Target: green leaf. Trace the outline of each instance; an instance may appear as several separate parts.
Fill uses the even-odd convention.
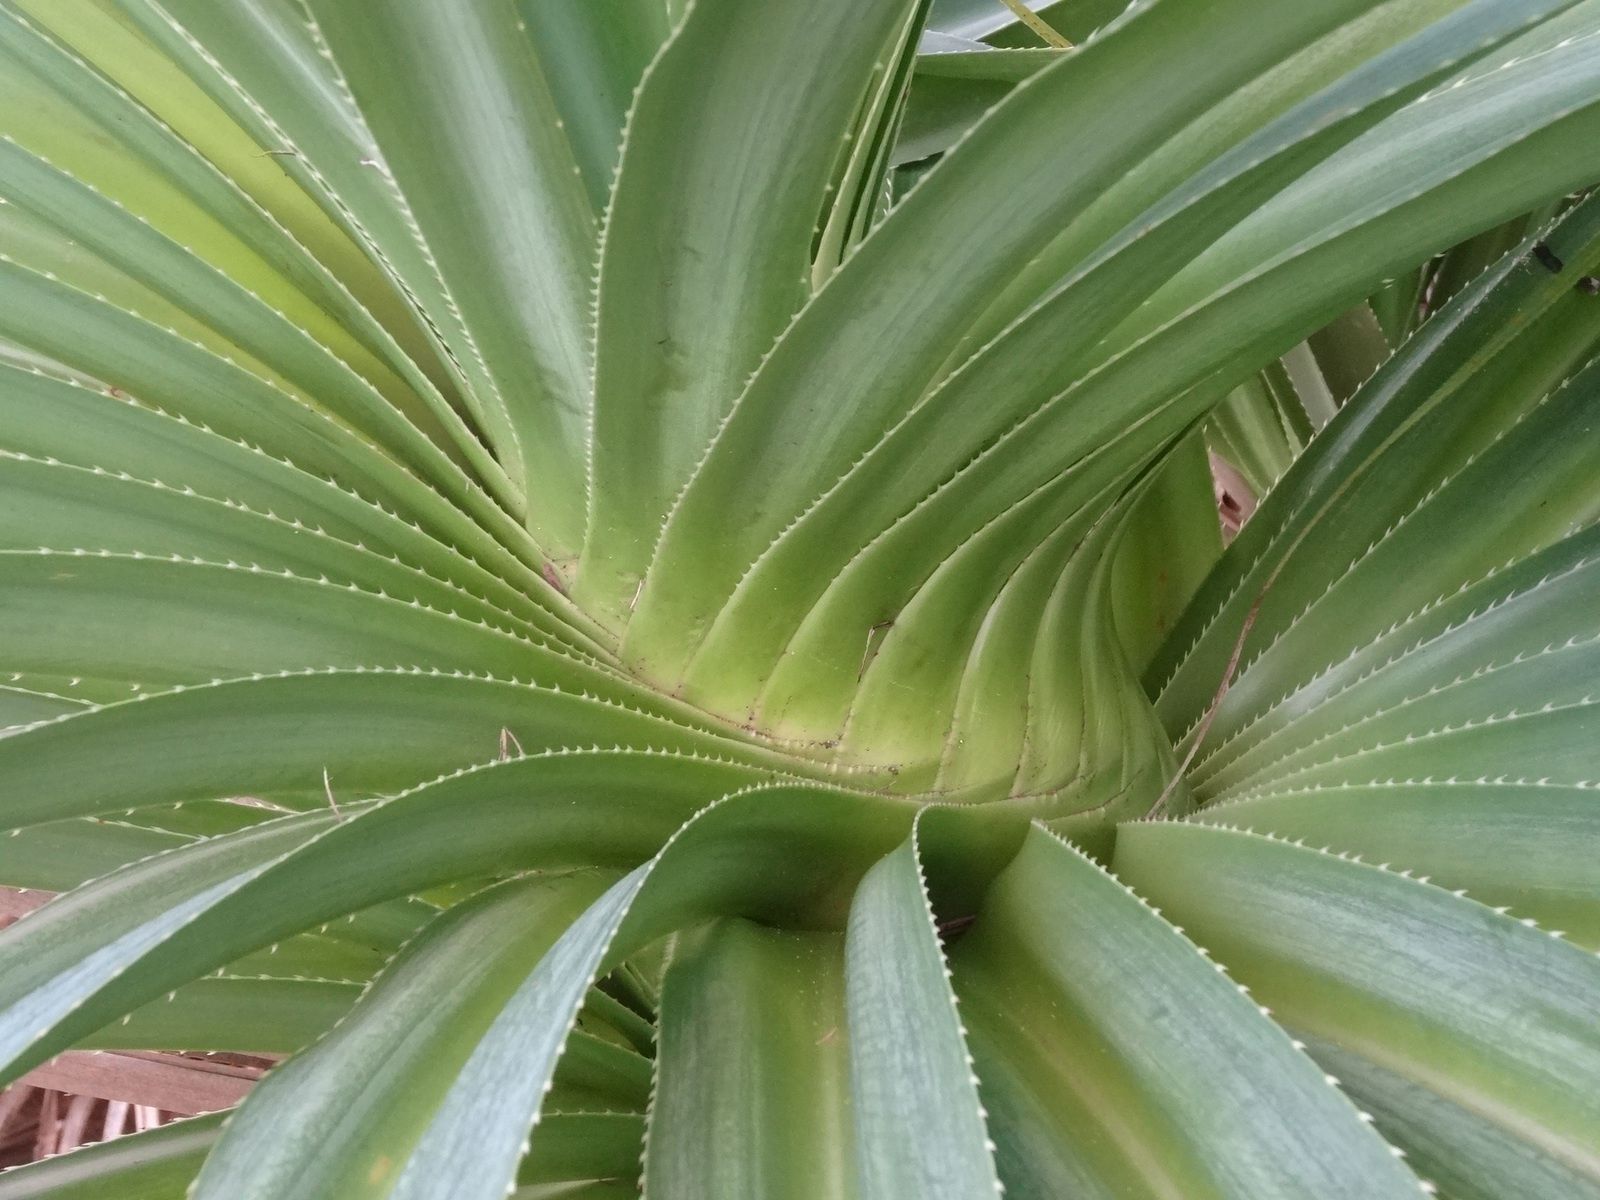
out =
[[[1306,344],[1313,356],[1335,406],[1342,404],[1370,377],[1390,354],[1390,346],[1372,309],[1367,304],[1361,304],[1341,315],[1333,322],[1311,335]],[[1319,430],[1327,422],[1314,420]]]
[[[800,7],[778,0],[698,0],[647,75],[631,114],[604,235],[598,288],[597,349],[589,527],[576,595],[617,624],[625,623],[663,518],[748,376],[809,294],[813,234],[826,199],[823,189],[836,160],[849,149],[850,128],[887,36],[908,16],[908,0],[823,0]]]
[[[534,536],[558,559],[577,551],[583,528],[582,453],[588,425],[590,365],[584,319],[592,265],[595,216],[547,83],[508,3],[471,0],[398,4],[376,25],[343,4],[312,0],[308,8],[377,145],[377,168],[399,192],[463,331],[458,358],[481,357],[490,394],[475,397],[497,456],[526,488]],[[398,63],[411,63],[430,80],[428,88],[415,88]]]
[[[440,532],[463,525],[462,516],[414,474],[318,406],[184,338],[130,312],[26,268],[0,254],[0,334],[67,367],[101,380],[113,390],[266,450],[324,478],[336,478],[375,501],[421,519]],[[461,474],[436,462],[417,465],[434,468],[431,480],[486,526],[504,529],[506,516]]]
[[[1075,849],[1035,826],[1014,862],[1001,873],[969,929],[950,950],[955,985],[969,1029],[1007,1194],[1022,1197],[1164,1195],[1225,1200],[1280,1196],[1416,1197],[1419,1183],[1360,1120],[1357,1111],[1248,996],[1137,896]]]
[[[534,0],[518,0],[517,10],[529,42],[540,63],[596,212],[604,210],[612,187],[629,108],[644,73],[670,32],[670,17],[663,0],[603,0],[577,5],[554,5]]]
[[[718,795],[760,777],[752,771],[708,760],[620,752],[538,755],[466,770],[383,803],[288,817],[135,863],[33,913],[0,936],[0,1053],[13,1076],[82,1036],[180,984],[223,966],[242,954],[378,902],[455,881],[544,866],[625,865],[647,859],[709,795]]]
[[[9,141],[0,141],[0,197],[79,243],[92,254],[221,336],[222,351],[242,352],[279,377],[401,457],[448,472],[438,448],[381,393],[371,379],[362,377],[315,333],[299,325],[238,282],[82,182]],[[396,380],[390,385],[398,396],[406,385]],[[391,381],[373,372],[383,384]]]
[[[189,248],[284,309],[358,341],[404,376],[413,370],[389,333],[362,304],[395,306],[396,296],[373,293],[362,254],[309,198],[286,186],[280,165],[298,166],[298,157],[260,154],[257,144],[239,138],[255,155],[225,152],[204,96],[173,86],[171,66],[146,50],[130,53],[126,32],[114,47],[93,38],[70,49],[17,12],[0,16],[0,44],[15,67],[5,79],[31,102],[14,107],[18,119],[8,132],[170,236],[180,235]],[[260,81],[251,68],[270,60],[281,47],[294,44],[294,22],[252,3],[206,8],[226,24],[230,17],[266,18],[267,36],[255,38],[251,59],[241,63],[221,37],[211,40],[210,52],[226,57],[230,68]],[[293,106],[326,98],[326,89],[315,87],[270,96],[280,121]],[[150,31],[164,27],[143,4],[122,4],[121,11]],[[63,15],[60,6],[33,5],[46,25]],[[178,64],[188,62],[191,46],[167,44]],[[238,94],[219,85],[214,94],[223,107]],[[314,53],[296,60],[302,70],[322,61]],[[208,66],[195,83],[222,82]],[[240,106],[230,113],[236,118],[259,117]]]
[[[656,858],[617,884],[570,928],[499,1017],[445,1103],[402,1178],[399,1194],[413,1200],[434,1196],[448,1178],[453,1196],[492,1199],[500,1194],[508,1165],[515,1162],[528,1125],[539,1120],[541,1088],[578,1013],[584,991],[607,965],[662,935],[710,914],[825,919],[888,841],[903,833],[910,814],[903,807],[837,791],[780,787],[746,790],[705,809],[675,835]],[[483,1170],[461,1178],[458,1165],[469,1152],[483,1157]],[[653,1121],[659,1117],[662,1094],[658,1084]],[[669,1054],[663,1032],[659,1055]]]
[[[317,1039],[346,1014],[363,989],[361,984],[329,980],[262,977],[237,977],[225,974],[194,980],[74,1043],[80,1049],[194,1051],[292,1055]]]
[[[1157,650],[1220,555],[1223,544],[1212,473],[1204,440],[1196,433],[1173,449],[1159,476],[1129,512],[1113,569],[1117,575],[1111,585],[1117,608],[1117,628],[1131,664],[1142,665]]]
[[[837,934],[772,931],[741,921],[719,921],[697,935],[682,938],[663,991],[657,1085],[650,1116],[645,1165],[646,1195],[653,1200],[718,1200],[831,1200],[879,1194],[858,1188],[847,1097],[851,1088],[850,1036],[845,1013],[844,952]]]
[[[998,80],[977,74],[986,63],[973,67],[963,61],[970,56],[964,53],[926,53],[919,55],[895,152],[896,164],[902,177],[917,167],[931,167],[943,153],[955,145],[986,113],[1008,95],[1015,83],[1010,76],[1021,73],[1011,69],[1014,65],[1042,68],[1041,53],[1054,57],[1057,52],[1028,50],[1016,52],[1000,52],[1008,59],[1020,54],[1023,63],[996,62]],[[947,59],[961,62],[962,70],[956,77],[941,69]]]
[[[569,875],[509,882],[452,908],[405,949],[332,1032],[311,1049],[269,1073],[230,1119],[224,1136],[206,1162],[192,1192],[197,1197],[387,1196],[405,1193],[402,1169],[439,1105],[500,1011],[561,931],[607,883],[603,876]]]
[[[624,1112],[642,1115],[646,1110],[651,1087],[652,1065],[651,1060],[575,1028],[568,1036],[545,1107],[551,1113]]]
[[[533,1181],[566,1182],[597,1180],[617,1180],[620,1189],[634,1182],[634,1190],[626,1195],[637,1198],[637,1178],[641,1169],[645,1124],[644,1114],[603,1112],[599,1113],[554,1113],[543,1120],[529,1156],[518,1172],[518,1182],[536,1187]],[[588,1194],[580,1189],[569,1194]]]
[[[0,685],[0,732],[6,732],[82,709],[88,702],[73,697],[38,691],[12,684]]]
[[[670,522],[652,570],[676,581],[657,607],[648,582],[624,644],[625,657],[652,672],[687,661],[689,693],[716,710],[737,712],[775,662],[793,671],[820,658],[838,670],[871,628],[910,602],[909,592],[977,532],[1051,487],[1104,505],[1106,487],[1181,433],[1232,380],[1217,370],[1261,353],[1268,337],[1240,349],[1240,332],[1274,328],[1273,340],[1314,330],[1339,285],[1327,267],[1377,269],[1386,245],[1414,244],[1423,204],[1371,212],[1367,225],[1342,231],[1365,249],[1338,256],[1324,243],[1264,274],[1254,260],[1224,297],[1190,312],[1147,342],[1084,376],[1100,352],[1087,343],[1156,287],[1181,248],[1258,205],[1264,196],[1390,110],[1397,77],[1414,92],[1476,46],[1485,26],[1506,36],[1522,26],[1504,10],[1477,7],[1468,21],[1415,35],[1291,109],[1182,186],[1104,245],[1078,247],[1085,259],[1057,292],[903,415],[884,409],[898,393],[885,379],[841,422],[816,420],[798,433],[786,427],[808,409],[791,398],[780,413],[766,410],[769,391],[795,386],[777,365],[808,342],[808,321],[848,292],[845,270],[794,326],[748,390]],[[1513,183],[1531,178],[1518,155],[1566,157],[1555,132],[1490,161],[1483,170]],[[855,588],[860,596],[850,609],[814,623],[830,644],[796,646],[793,630],[819,612],[819,596]],[[1025,96],[1042,95],[1061,69],[1051,67],[984,125],[999,140]],[[851,383],[816,383],[815,397],[855,387],[894,361],[876,344]],[[785,446],[783,465],[762,465],[760,495],[730,492],[768,449]],[[762,514],[780,501],[792,475],[807,497],[766,527]],[[718,510],[755,514],[731,530],[698,501],[702,491]],[[893,216],[852,262],[870,262],[872,243],[896,245]],[[960,179],[952,156],[919,193],[937,195],[936,179]],[[1455,137],[1448,112],[1429,130],[1443,141]],[[835,344],[827,370],[849,360]],[[1491,157],[1502,147],[1489,143],[1475,152]],[[910,201],[897,211],[906,223],[915,209]],[[962,149],[989,145],[977,134]],[[858,320],[846,337],[871,326]]]
[[[1592,949],[1600,950],[1600,866],[1591,850],[1600,834],[1600,816],[1589,786],[1496,776],[1492,778],[1379,780],[1304,787],[1214,806],[1200,816],[1205,822],[1236,825],[1404,866],[1490,905],[1505,906]]]
[[[861,797],[818,789],[760,789],[745,791],[696,815],[651,861],[617,883],[562,935],[493,1021],[455,1081],[399,1175],[394,1194],[412,1200],[441,1195],[486,1200],[502,1195],[519,1157],[526,1152],[528,1127],[538,1124],[548,1081],[580,1010],[583,996],[608,963],[707,912],[769,912],[784,899],[782,887],[773,888],[778,854],[801,892],[788,900],[808,899],[816,886],[818,867],[839,860],[838,835],[828,823],[842,811],[877,817],[878,838],[905,819],[898,806],[875,807]],[[765,816],[789,833],[787,838],[750,840]],[[875,848],[876,837],[847,852],[858,859]],[[763,850],[739,862],[734,856],[751,844]],[[470,1158],[479,1166],[464,1174],[460,1164]]]
[[[1405,1147],[1413,1168],[1437,1184],[1441,1193],[1457,1200],[1500,1200],[1507,1196],[1591,1198],[1600,1194],[1592,1179],[1495,1122],[1492,1116],[1482,1114],[1327,1042],[1311,1039],[1307,1049],[1330,1071],[1336,1073],[1343,1088],[1373,1116],[1377,1128],[1390,1140]]]
[[[575,1021],[584,994],[598,974],[600,960],[648,874],[646,866],[615,885],[573,922],[504,1004],[453,1079],[449,1091],[400,1168],[392,1193],[396,1200],[492,1200],[507,1193],[519,1158],[529,1152],[529,1126],[538,1126],[555,1067]],[[463,1162],[477,1161],[477,1170],[462,1171]]]
[[[874,867],[858,889],[847,928],[845,977],[852,1104],[863,1200],[888,1200],[913,1195],[933,1200],[987,1200],[1000,1192],[974,1075],[924,881],[917,842],[913,838]]]
[[[315,816],[271,823],[247,831],[141,861],[29,914],[6,931],[0,942],[0,956],[8,963],[2,985],[4,1008],[0,1021],[0,1058],[10,1065],[10,1079],[51,1054],[40,1045],[63,1020],[75,1022],[75,1035],[85,1034],[167,989],[156,985],[125,1005],[95,1009],[84,1001],[112,980],[124,979],[127,967],[177,933],[231,892],[262,873],[278,856],[314,837],[332,818]],[[196,971],[171,980],[171,987],[192,978]],[[54,1049],[65,1048],[75,1038],[60,1039]]]
[[[260,672],[390,663],[429,669],[527,673],[557,680],[600,675],[595,669],[511,628],[358,586],[286,569],[273,571],[248,561],[162,556],[65,546],[1,552],[0,597],[12,620],[17,649],[12,664],[27,672],[71,674],[94,668],[100,678],[154,684],[188,684]],[[124,625],[109,620],[118,612]]]
[[[673,512],[630,626],[627,643],[655,677],[672,679],[682,664],[684,629],[701,628],[756,554],[914,404],[938,372],[936,362],[982,308],[1037,251],[1041,238],[1189,120],[1195,107],[1214,102],[1270,64],[1286,48],[1337,25],[1342,14],[1327,7],[1273,11],[1282,28],[1264,29],[1257,4],[1230,4],[1209,9],[1204,22],[1176,10],[1146,9],[1126,21],[1118,31],[1065,58],[1018,90],[892,214],[789,329],[752,381]],[[1089,99],[1112,76],[1142,103],[1133,111],[1113,111]],[[1167,60],[1202,55],[1211,70],[1183,73]],[[957,227],[992,231],[986,239],[945,236]],[[1067,109],[1083,113],[1063,137],[1058,115]],[[909,303],[897,279],[918,280]],[[658,596],[652,579],[677,581]],[[722,516],[731,511],[742,515],[732,529]]]
[[[291,1053],[231,1120],[203,1193],[459,1199],[780,1196],[1227,1200],[1297,1196],[1600,1199],[1600,983],[1595,791],[1596,331],[1600,156],[1600,0],[1056,1],[1043,14],[1077,46],[1058,53],[999,1],[394,0],[378,13],[332,0],[0,0],[0,512],[0,880],[61,893],[0,933],[0,1082],[73,1047]],[[183,1195],[207,1148],[172,1134],[0,1177],[0,1194]],[[1150,651],[1220,549],[1204,438],[1265,497],[1151,660]],[[1290,836],[1429,874],[1442,886],[1289,843]]]
[[[1206,428],[1207,445],[1230,465],[1238,470],[1258,499],[1272,489],[1303,450],[1312,431],[1309,420],[1279,361],[1237,387],[1210,415]]]
[[[325,793],[352,801],[397,791],[461,766],[585,744],[594,740],[749,756],[749,748],[578,693],[468,675],[375,668],[248,678],[168,692],[71,714],[0,740],[0,779],[14,798],[5,811],[5,823],[17,825],[223,794]],[[756,754],[772,766],[797,767],[801,764]]]
[[[151,87],[151,70],[127,71],[128,46],[70,31],[74,47],[118,79],[174,128],[196,161],[204,153],[219,165],[229,186],[249,189],[249,201],[269,211],[273,229],[257,252],[274,265],[315,254],[311,271],[337,270],[336,294],[322,304],[356,331],[376,326],[374,312],[385,322],[366,339],[411,389],[409,412],[422,405],[453,449],[471,462],[509,507],[521,511],[523,496],[456,411],[456,405],[472,410],[479,393],[492,391],[401,197],[378,168],[371,136],[351,102],[349,91],[299,8],[250,0],[226,6],[170,0],[158,6],[143,0],[117,0],[120,15],[161,52],[156,61],[183,74],[181,84],[169,78]],[[173,155],[145,145],[140,156],[172,174],[187,198],[217,211],[210,181],[190,170],[173,171]],[[329,291],[315,273],[288,276],[310,297]],[[101,103],[92,115],[125,126],[131,118],[113,103]],[[228,226],[251,227],[224,207]],[[217,111],[209,124],[195,119],[213,104]],[[300,301],[291,291],[285,309],[297,311]]]
[[[234,440],[205,426],[203,420],[228,425],[217,411],[185,405],[172,415],[145,406],[118,390],[59,380],[0,363],[0,403],[8,451],[108,472],[127,472],[147,481],[158,480],[209,498],[268,513],[396,558],[488,598],[582,649],[596,652],[594,644],[573,630],[572,622],[585,624],[532,567],[476,525],[426,493],[416,493],[429,511],[420,517],[434,529],[433,535],[330,478],[305,472],[266,453],[246,440]]]
[[[186,842],[183,836],[123,822],[76,818],[13,829],[0,841],[0,885],[56,892],[66,891],[125,864]]]
[[[1291,1030],[1320,1039],[1471,1114],[1466,1119],[1426,1123],[1432,1154],[1487,1155],[1503,1171],[1516,1169],[1506,1156],[1553,1159],[1551,1178],[1574,1175],[1592,1192],[1600,1181],[1600,960],[1572,944],[1445,890],[1385,870],[1232,828],[1149,822],[1121,827],[1116,854],[1117,871],[1219,958]],[[1518,1173],[1519,1186],[1532,1189],[1541,1181],[1530,1173]],[[1559,1191],[1524,1191],[1529,1196],[1571,1195]]]
[[[574,746],[590,739],[746,753],[743,746],[689,735],[679,726],[584,696],[505,680],[404,670],[375,669],[248,678],[147,696],[32,727],[0,742],[0,776],[16,798],[6,810],[6,821],[20,824],[213,795],[323,792],[323,770],[337,801],[393,792],[459,766]]]
[[[1296,463],[1227,551],[1154,663],[1145,680],[1174,739],[1189,731],[1210,703],[1248,611],[1258,611],[1244,648],[1247,656],[1276,637],[1354,561],[1452,472],[1464,465],[1581,362],[1593,337],[1587,311],[1566,277],[1530,267],[1538,235],[1523,242],[1428,323],[1391,359]],[[1600,204],[1582,204],[1542,236],[1579,271],[1600,265]],[[1382,615],[1391,621],[1407,614],[1385,603]],[[1412,583],[1431,584],[1433,572],[1422,572]],[[1288,680],[1273,681],[1280,694]]]
[[[848,139],[852,144],[829,185],[832,204],[823,221],[816,242],[812,274],[814,289],[823,285],[844,258],[877,226],[892,205],[890,178],[914,69],[918,36],[922,31],[931,0],[915,0],[902,20],[900,30],[874,66],[872,78]]]
[[[126,478],[95,467],[81,467],[0,452],[0,499],[17,518],[1,543],[5,549],[31,549],[39,546],[92,547],[117,553],[219,558],[244,557],[264,567],[333,576],[436,608],[455,608],[464,615],[517,625],[534,632],[537,626],[524,615],[489,603],[467,589],[444,584],[417,568],[368,551],[272,513],[251,510],[241,503],[200,497],[161,481]]]
[[[1584,666],[1597,631],[1586,589],[1597,539],[1590,526],[1600,509],[1589,468],[1597,434],[1585,415],[1600,384],[1600,370],[1587,370],[1529,412],[1485,453],[1441,484],[1367,548],[1271,642],[1250,659],[1224,700],[1210,733],[1216,744],[1195,770],[1196,789],[1209,799],[1325,782],[1493,771],[1519,777],[1586,778],[1587,762],[1572,751],[1551,750],[1548,729],[1585,723],[1591,702]],[[1481,504],[1487,487],[1495,488],[1492,509]]]

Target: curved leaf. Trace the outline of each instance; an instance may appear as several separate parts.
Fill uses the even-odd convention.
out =
[[[913,838],[872,868],[855,896],[847,929],[845,982],[852,1105],[863,1200],[888,1200],[912,1194],[934,1200],[987,1200],[1000,1192],[972,1067],[923,878],[918,845]]]
[[[1002,872],[970,928],[951,949],[954,981],[972,1037],[985,1102],[994,1116],[1001,1172],[1009,1196],[1148,1195],[1227,1198],[1284,1196],[1415,1197],[1423,1194],[1418,1182],[1360,1119],[1357,1111],[1248,996],[1137,896],[1073,848],[1036,826],[1013,863]]]
[[[1504,1158],[1534,1154],[1554,1161],[1550,1172],[1517,1174],[1524,1190],[1556,1178],[1578,1178],[1587,1193],[1600,1189],[1600,1086],[1600,959],[1560,939],[1446,890],[1371,866],[1231,828],[1148,822],[1121,828],[1116,855],[1117,870],[1229,967],[1289,1028],[1314,1037],[1438,1097],[1435,1102],[1465,1110],[1465,1119],[1425,1123],[1425,1138],[1433,1155],[1487,1156],[1502,1171],[1516,1169]],[[1488,1139],[1478,1131],[1484,1123],[1495,1129]],[[1527,1195],[1571,1195],[1560,1190]]]

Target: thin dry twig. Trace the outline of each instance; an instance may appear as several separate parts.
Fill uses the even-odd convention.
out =
[[[1243,622],[1218,688],[1206,712],[1196,729],[1188,751],[1150,810],[1148,816],[1154,818],[1161,816],[1172,794],[1185,776],[1205,739],[1236,674],[1247,638],[1255,622],[1264,599],[1276,576],[1276,572],[1268,580],[1257,595]]]
[[[502,727],[499,737],[499,758],[502,762],[511,760],[513,747],[518,758],[525,757],[525,751],[513,732],[507,727]]]
[[[326,799],[336,819],[342,823],[343,817],[335,799],[328,770],[325,766],[322,772]]]
[[[1072,43],[1035,13],[1020,0],[1001,0],[1001,2],[1017,16],[1019,20],[1050,46],[1059,49],[1072,49]]]

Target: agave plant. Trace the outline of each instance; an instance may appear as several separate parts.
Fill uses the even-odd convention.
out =
[[[1184,1198],[1600,1198],[1600,364],[1600,198],[1600,0],[1147,0],[1050,6],[1051,46],[997,3],[854,0],[8,0],[0,4],[0,668],[0,883],[62,894],[0,934],[0,1060],[10,1081],[70,1049],[227,1051],[285,1057],[236,1109],[106,1143],[0,1177],[0,1197],[403,1198]],[[1205,442],[1266,496],[1224,552]]]

